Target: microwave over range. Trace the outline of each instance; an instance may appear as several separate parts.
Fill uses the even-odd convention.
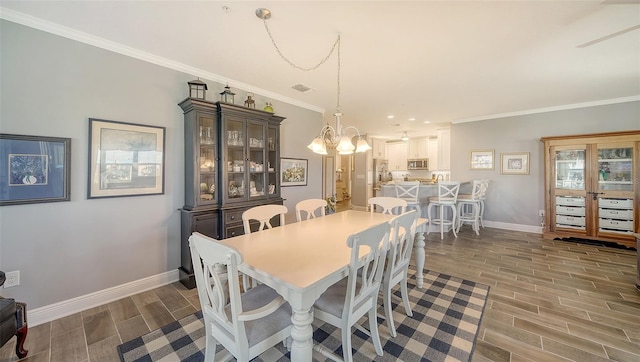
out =
[[[410,170],[427,170],[429,169],[428,165],[428,161],[427,157],[422,159],[408,159],[407,162],[407,169]]]

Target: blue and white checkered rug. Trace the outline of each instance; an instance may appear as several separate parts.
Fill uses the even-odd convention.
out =
[[[352,335],[353,352],[354,361],[470,361],[489,290],[489,286],[431,271],[425,274],[424,289],[416,289],[414,277],[409,279],[410,302],[413,310],[413,317],[407,317],[401,304],[399,286],[394,290],[396,298],[392,298],[395,325],[398,333],[396,338],[391,337],[384,321],[382,307],[379,311],[379,330],[384,352],[382,357],[376,355],[374,347],[368,336],[357,330]],[[201,312],[194,314],[118,346],[118,351],[123,362],[160,361],[179,361],[200,362],[204,360],[205,338]],[[340,330],[332,326],[314,321],[314,341],[342,357]],[[289,352],[280,343],[258,357],[253,361],[289,361]],[[314,358],[323,358],[314,352]],[[410,269],[409,274],[416,272]]]

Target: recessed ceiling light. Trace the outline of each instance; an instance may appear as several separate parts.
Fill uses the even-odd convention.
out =
[[[425,121],[422,123],[427,124],[432,123],[429,121]]]
[[[416,119],[412,117],[413,118],[409,118],[409,121],[415,121]]]
[[[393,119],[394,117],[394,115],[388,115],[387,118],[389,119]]]

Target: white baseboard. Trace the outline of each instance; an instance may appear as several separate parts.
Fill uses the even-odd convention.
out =
[[[490,227],[500,229],[508,230],[525,232],[532,233],[542,234],[544,229],[540,226],[528,225],[508,223],[491,221],[485,220],[484,223],[486,227]]]
[[[175,282],[179,280],[179,274],[178,269],[134,281],[71,299],[31,310],[28,310],[28,320],[29,326],[36,326],[61,318],[101,305],[155,288]]]

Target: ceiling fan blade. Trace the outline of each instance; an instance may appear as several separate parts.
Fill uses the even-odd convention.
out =
[[[577,46],[577,47],[582,48],[588,47],[595,44],[605,41],[623,34],[630,32],[634,30],[640,29],[640,25],[636,25],[622,30],[602,37],[582,44]]]

